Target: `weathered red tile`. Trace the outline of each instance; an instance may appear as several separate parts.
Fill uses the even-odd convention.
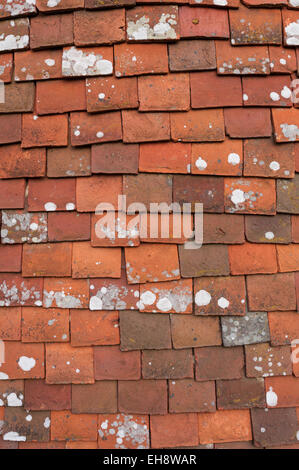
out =
[[[64,276],[71,276],[71,266],[72,248],[71,243],[65,242],[57,244],[53,243],[33,244],[25,244],[23,248],[22,267],[22,273],[24,277],[32,277],[51,276],[55,277]],[[49,265],[49,256],[51,258],[51,262]]]
[[[105,78],[101,78],[90,78],[86,80],[87,111],[91,113],[94,112],[101,112],[113,110],[124,109],[138,108],[137,79],[133,77],[124,78],[123,81],[113,77]]]
[[[102,310],[103,311],[75,310],[71,310],[71,340],[72,346],[102,346],[119,344],[118,312],[116,311],[111,312]]]
[[[123,142],[128,143],[148,142],[155,141],[162,141],[170,139],[170,124],[169,115],[166,113],[138,113],[138,111],[133,110],[129,111],[122,111],[123,137]]]
[[[120,112],[109,113],[109,120],[107,119],[108,115],[104,114],[94,114],[94,115],[82,112],[71,113],[70,123],[71,143],[73,146],[84,145],[102,142],[117,141],[122,139],[121,119]]]
[[[297,422],[296,409],[294,408],[285,408],[283,409],[255,409],[251,411],[253,435],[255,446],[259,447],[272,446],[286,444],[290,444],[296,442],[296,430],[298,426]]]
[[[29,112],[33,112],[34,100],[34,83],[15,83],[13,82],[5,85],[5,103],[1,99],[0,108],[0,113],[10,113]]]
[[[4,417],[5,421],[3,432],[3,439],[9,441],[13,440],[22,441],[49,441],[50,435],[50,412],[46,411],[29,411],[22,408],[6,408]]]
[[[161,76],[157,75],[141,77],[138,80],[139,111],[185,111],[189,109],[190,105],[190,100],[189,91],[190,87],[189,82],[189,75],[184,73],[173,73]]]
[[[245,345],[246,365],[246,373],[247,377],[262,377],[286,375],[292,375],[292,367],[290,350],[290,346],[271,347],[269,343],[261,343],[263,344],[249,345]],[[270,327],[270,333],[271,331],[271,325]]]
[[[234,45],[243,45],[250,44],[254,45],[259,44],[281,44],[281,13],[279,9],[270,10],[268,9],[250,9],[240,5],[239,10],[229,10],[229,16],[231,32],[231,43]]]
[[[199,439],[201,444],[215,443],[220,442],[248,441],[252,439],[250,416],[249,410],[221,410],[214,413],[201,413],[198,415],[199,425]]]
[[[89,48],[72,46],[63,49],[62,62],[62,76],[67,77],[94,76],[95,75],[111,75],[113,72],[113,47],[95,47]]]
[[[228,77],[218,76],[216,72],[212,71],[195,73],[190,75],[191,97],[191,104],[192,108],[207,108],[235,106],[242,106],[242,85],[240,77]]]
[[[247,178],[242,179],[234,178],[225,178],[224,188],[225,204],[225,211],[233,213],[258,214],[263,214],[267,215],[275,214],[276,210],[276,199],[275,180],[271,179],[265,180],[261,178]]]
[[[264,382],[264,378],[246,378],[248,377],[236,380],[225,380],[217,381],[217,408],[221,410],[251,408],[264,408],[266,404],[265,399]]]
[[[10,380],[29,378],[44,378],[45,363],[44,360],[44,346],[42,343],[32,344],[25,344],[20,342],[8,341],[5,344],[5,362],[1,364],[0,371],[1,379],[12,379]]]
[[[138,247],[130,248],[125,248],[127,280],[129,284],[135,284],[179,279],[180,271],[177,250],[176,246],[164,244],[142,244]]]
[[[171,113],[170,117],[171,129],[171,136],[174,141],[193,142],[224,141],[224,124],[223,111],[220,109],[204,109],[202,110],[192,110],[187,113]]]
[[[69,339],[69,314],[67,309],[44,309],[37,307],[24,307],[22,310],[22,341],[26,343],[55,342],[67,342]]]
[[[194,144],[192,145],[191,166],[191,172],[194,174],[212,174],[210,175],[238,176],[242,175],[243,159],[243,146],[241,140],[226,139],[224,142],[218,143],[206,143]]]
[[[219,321],[219,318],[215,317],[197,317],[193,315],[171,315],[171,331],[173,344],[173,348],[180,349],[191,347],[218,346],[222,344]]]
[[[203,277],[194,280],[195,308],[195,314],[218,315],[244,315],[246,306],[245,303],[245,279],[243,276],[233,277]],[[242,245],[237,245],[233,247],[244,246]]]
[[[11,17],[17,15],[24,15],[28,16],[36,12],[36,8],[34,4],[27,1],[21,0],[13,0],[9,3],[4,1],[0,4],[1,8],[0,18]]]
[[[98,445],[100,449],[145,449],[149,448],[149,417],[142,415],[129,415],[120,413],[118,414],[108,414],[100,415],[98,421]],[[118,437],[121,433],[122,437]]]
[[[278,212],[294,214],[299,214],[298,193],[298,184],[299,178],[296,172],[294,179],[277,179],[277,208]]]
[[[179,39],[179,28],[178,7],[174,5],[167,6],[143,6],[137,7],[131,10],[126,10],[126,29],[128,42],[131,41],[138,41],[171,40]]]
[[[180,8],[180,29],[182,38],[189,37],[224,38],[229,38],[228,12],[224,10],[205,8],[191,8],[188,6],[184,6]]]
[[[298,46],[299,43],[298,38],[297,32],[298,24],[298,18],[297,11],[295,10],[291,10],[287,9],[282,11],[282,15],[283,31],[284,44],[287,46]]]
[[[288,245],[281,245],[277,246],[277,258],[279,270],[280,272],[284,272],[297,271],[298,269],[299,249],[299,245],[295,244],[292,244]]]
[[[140,380],[138,381],[118,381],[118,402],[119,410],[124,413],[137,414],[167,414],[167,384],[166,380]]]
[[[51,114],[60,114],[73,111],[78,111],[86,109],[85,81],[83,80],[70,81],[64,80],[53,80],[49,81],[41,81],[36,83],[36,111],[38,115]],[[51,100],[49,100],[49,96],[52,96]]]
[[[2,340],[11,341],[17,341],[21,339],[21,307],[10,307],[10,308],[2,306],[0,312],[0,336]]]
[[[95,380],[137,380],[141,378],[141,368],[140,351],[127,351],[129,352],[120,351],[119,346],[103,346],[99,347],[94,347]]]
[[[68,411],[51,411],[51,439],[55,441],[95,441],[97,438],[97,416],[94,414],[73,414]]]
[[[199,249],[191,250],[183,246],[179,246],[179,254],[181,274],[183,278],[187,277],[224,276],[229,275],[229,267],[228,250],[226,245],[204,245]]]
[[[43,307],[48,308],[72,309],[77,308],[87,308],[89,301],[89,288],[87,280],[59,278],[44,278]]]
[[[31,147],[45,147],[43,146],[53,147],[66,146],[68,138],[68,122],[67,115],[56,115],[42,116],[38,117],[37,115],[29,114],[23,114],[22,121],[22,147],[26,148]]]
[[[13,144],[11,145],[4,145],[0,147],[0,177],[3,178],[36,177],[40,177],[45,175],[46,167],[46,152],[44,148],[38,149],[39,148],[25,150],[18,144]]]
[[[13,56],[10,52],[6,54],[1,54],[0,59],[0,75],[1,79],[4,83],[9,82],[10,82],[12,77],[13,63]]]
[[[195,349],[195,368],[196,380],[202,381],[219,379],[224,380],[241,379],[244,375],[244,353],[242,347],[232,347],[228,348],[220,347],[201,347]]]
[[[185,379],[183,380],[173,380],[169,382],[169,411],[172,413],[197,412],[212,412],[216,411],[215,382],[211,381],[205,382],[199,382],[192,380]]]
[[[295,51],[294,50],[281,47],[273,46],[269,46],[270,64],[272,74],[273,73],[290,73],[296,71],[297,67]]]
[[[270,73],[270,62],[268,48],[265,46],[242,46],[242,48],[236,48],[230,45],[229,41],[216,41],[217,72],[218,74],[237,75],[247,75],[256,74],[265,75]]]
[[[214,41],[210,40],[198,40],[194,39],[192,40],[182,40],[173,44],[169,44],[168,51],[169,49],[169,67],[172,72],[179,71],[186,72],[184,71],[208,70],[216,68],[216,58]]]
[[[122,311],[120,314],[120,328],[121,350],[126,351],[143,349],[156,349],[158,350],[171,348],[170,327],[169,316],[156,314],[147,315],[134,311]],[[151,333],[152,330],[156,332],[154,337]]]
[[[295,108],[287,109],[280,108],[282,109],[272,109],[272,113],[274,132],[275,139],[277,143],[284,142],[294,142],[299,140],[299,129],[298,131],[299,123],[299,110]]]
[[[93,11],[82,10],[74,13],[74,40],[76,46],[97,45],[109,45],[115,43],[124,41],[125,37],[125,9],[115,9],[117,10]]]
[[[168,64],[167,45],[163,44],[130,44],[124,43],[114,46],[115,72],[116,77],[122,77],[136,75],[167,73],[168,71]]]
[[[249,138],[268,137],[272,135],[272,127],[270,114],[270,110],[266,108],[226,108],[224,111],[224,116],[226,132],[231,138]]]
[[[249,242],[256,243],[291,243],[291,224],[290,215],[278,214],[276,216],[272,216],[252,215],[245,217],[245,226],[246,238]]]
[[[80,213],[72,211],[70,212],[53,212],[48,214],[48,241],[84,241],[90,239],[90,214]]]
[[[29,18],[21,18],[12,21],[8,20],[4,21],[1,21],[2,35],[0,49],[2,51],[9,51],[21,49],[26,49],[29,45]]]
[[[93,384],[83,385],[80,384],[76,385],[72,385],[72,413],[115,413],[117,410],[117,381],[97,381]]]
[[[243,216],[239,216],[235,214],[204,214],[203,219],[203,239],[205,243],[210,244],[218,243],[229,244],[237,244],[244,243],[245,239],[244,234],[244,220]]]
[[[115,211],[118,206],[118,196],[122,194],[122,180],[121,176],[109,176],[98,175],[87,178],[77,178],[76,191],[77,208],[79,212],[95,212],[98,206],[102,203],[96,212],[100,215],[104,210],[112,210],[113,206],[114,206]],[[104,206],[108,208],[104,209]]]
[[[15,246],[7,245],[0,245],[0,272],[21,272],[22,245],[13,245]]]
[[[160,283],[150,283],[140,286],[140,299],[138,303],[139,310],[143,312],[170,313],[180,313],[185,314],[192,313],[192,279],[182,279],[178,281],[168,281]]]
[[[46,382],[49,384],[65,384],[72,383],[76,384],[87,383],[94,383],[93,356],[92,348],[88,347],[83,348],[81,347],[74,348],[69,344],[53,344],[46,344],[46,361],[47,365],[46,370]]]
[[[49,50],[34,51],[27,51],[15,53],[14,60],[14,75],[15,81],[23,81],[44,80],[48,79],[61,78],[62,74],[61,66],[62,54],[60,50],[54,49],[55,50],[47,49]]]
[[[43,380],[25,380],[25,403],[24,405],[26,409],[33,410],[65,410],[71,408],[71,385],[57,385],[53,384],[49,385]]]
[[[78,147],[70,147],[47,148],[47,176],[55,178],[56,177],[89,176],[91,174],[90,151],[90,147]]]
[[[35,306],[33,305],[41,306],[42,304],[41,298],[42,300],[43,279],[37,279],[23,278],[17,274],[7,273],[0,276],[0,306],[3,307],[26,305],[27,306]]]
[[[139,286],[128,285],[125,270],[121,269],[121,277],[118,279],[93,279],[90,283],[90,299],[89,310],[115,310],[138,309],[137,305],[139,300]]]
[[[30,45],[31,49],[40,49],[50,47],[65,46],[73,43],[73,16],[70,12],[69,14],[41,15],[39,15],[31,19],[30,28]]]
[[[17,142],[21,142],[21,114],[14,114],[4,115],[0,114],[0,143],[5,144]]]
[[[104,277],[119,278],[121,269],[121,248],[95,248],[90,245],[90,242],[75,242],[73,245],[72,272],[72,276],[75,278]]]
[[[134,174],[138,173],[138,168],[139,146],[135,144],[111,143],[91,146],[91,157],[92,173],[118,173],[125,174],[130,173]]]
[[[284,152],[282,153],[279,146],[271,139],[248,139],[244,141],[244,176],[251,176],[293,178],[295,169],[294,150],[294,145],[290,144],[284,145]]]
[[[247,287],[249,306],[249,310],[254,311],[281,311],[294,310],[296,309],[296,305],[295,282],[293,273],[280,273],[272,275],[265,275],[247,276]],[[289,295],[286,297],[283,293],[287,291]]]
[[[244,274],[272,274],[278,272],[278,266],[276,258],[276,250],[274,245],[268,244],[269,245],[261,244],[244,243],[243,245],[232,245],[228,247],[231,274],[235,275]]]
[[[47,0],[37,0],[36,5],[39,11],[46,12],[50,12],[62,10],[75,10],[75,9],[84,7],[84,0],[63,0],[57,4],[56,5],[52,4]]]

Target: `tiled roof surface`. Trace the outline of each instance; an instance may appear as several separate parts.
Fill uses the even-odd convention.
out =
[[[0,0],[0,79],[5,82],[5,102],[0,104],[0,182],[1,234],[0,259],[0,339],[4,340],[5,359],[0,368],[0,448],[132,448],[205,447],[228,448],[279,447],[298,448],[299,372],[296,341],[299,336],[299,188],[299,114],[296,86],[299,34],[299,0],[155,0]],[[203,203],[203,247],[189,250],[184,243],[189,236],[171,233],[166,240],[159,231],[154,238],[135,225],[113,240],[106,227],[99,238],[96,230],[102,217],[94,212],[99,202],[116,205],[118,195],[127,195],[127,203],[142,202],[148,210],[150,202]]]

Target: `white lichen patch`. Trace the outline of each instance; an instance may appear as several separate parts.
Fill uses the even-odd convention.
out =
[[[273,240],[274,238],[274,233],[270,231],[269,231],[265,233],[265,238],[268,240]]]
[[[219,298],[217,302],[218,306],[222,309],[224,309],[228,308],[228,307],[230,303],[226,298],[222,297],[220,298]]]
[[[274,392],[272,387],[270,387],[268,392],[266,394],[266,400],[267,406],[272,407],[273,407],[277,406],[278,402],[278,397],[276,393]]]
[[[62,60],[62,76],[80,76],[109,75],[113,73],[113,63],[106,59],[104,59],[102,55],[92,52],[87,52],[73,46],[71,48],[64,50]]]
[[[32,13],[36,11],[35,7],[36,3],[36,0],[2,0],[0,3],[0,12],[1,14],[1,10],[5,12],[3,13],[8,13],[12,16],[17,16],[22,15],[28,13]]]
[[[240,158],[239,154],[235,153],[234,154],[233,152],[229,154],[227,159],[229,164],[230,164],[234,166],[238,165],[240,162]]]
[[[111,284],[102,287],[98,289],[96,293],[90,298],[90,310],[125,310],[128,308],[133,308],[138,309],[139,291],[136,297],[136,289],[124,286],[120,286],[112,282]]]
[[[77,293],[75,296],[72,291],[72,287],[63,286],[61,290],[53,291],[55,290],[48,291],[44,289],[43,296],[43,306],[46,308],[56,307],[61,308],[73,308],[71,309],[79,308],[83,308],[83,301],[86,300],[86,295],[82,293]]]
[[[15,392],[12,392],[8,394],[6,398],[7,400],[7,406],[12,407],[19,407],[23,405],[23,395],[21,394],[20,393],[18,397]]]
[[[47,429],[50,427],[51,421],[49,417],[46,417],[44,423],[44,427]]]
[[[2,210],[2,218],[1,241],[2,244],[9,244],[29,242],[30,243],[41,243],[47,241],[47,216],[43,213],[23,213],[20,211],[6,210]]]
[[[285,27],[286,40],[286,44],[292,46],[299,46],[299,18],[296,22],[292,22]]]
[[[155,311],[162,312],[166,313],[172,311],[176,313],[184,313],[192,303],[192,293],[189,288],[182,285],[177,285],[170,289],[161,288],[157,287],[153,287],[149,290],[144,292],[140,295],[140,300],[138,304],[140,311]]]
[[[289,140],[290,141],[296,141],[299,136],[299,129],[297,125],[293,124],[282,123],[280,126],[280,127],[285,138]]]
[[[141,41],[150,40],[156,40],[177,39],[177,33],[175,27],[174,27],[177,23],[176,19],[176,15],[172,15],[168,13],[163,13],[160,18],[156,24],[150,25],[150,19],[145,16],[140,17],[134,21],[128,21],[127,28],[127,35],[129,40]]]
[[[26,280],[23,280],[18,286],[14,282],[10,282],[3,280],[0,284],[0,307],[5,307],[19,305],[33,305],[40,300],[41,296],[41,292],[37,288],[33,286],[28,287]]]
[[[269,63],[270,61],[268,57],[259,58],[252,55],[253,56],[245,57],[241,58],[241,57],[228,58],[218,66],[218,73],[222,74],[241,75],[249,75],[256,74],[260,73],[265,74],[269,73]],[[246,101],[248,100],[248,94],[243,94],[243,100]],[[231,42],[233,43],[233,39]]]
[[[33,369],[36,365],[36,361],[34,358],[30,358],[26,356],[21,356],[18,360],[18,365],[24,372],[28,372]]]
[[[199,156],[195,163],[195,165],[198,169],[202,171],[206,169],[207,167],[207,162],[203,159],[200,157]]]
[[[11,431],[6,433],[3,435],[3,439],[4,441],[8,441],[25,442],[26,440],[26,436],[22,436],[17,432]]]
[[[106,419],[99,423],[99,429],[98,431],[100,438],[106,439],[109,438],[115,440],[115,448],[120,449],[132,448],[143,449],[149,448],[149,430],[145,418],[138,421],[131,415],[118,414],[114,419]]]
[[[231,197],[231,201],[236,205],[238,205],[244,203],[246,199],[245,200],[245,195],[243,190],[239,189],[236,189],[232,191]]]
[[[47,3],[47,7],[50,8],[54,8],[60,4],[61,0],[48,0]]]
[[[195,295],[195,304],[198,306],[208,306],[211,301],[211,297],[210,293],[205,290],[201,289],[203,290],[199,290]]]
[[[29,35],[22,35],[24,36],[10,34],[6,36],[5,36],[4,33],[0,34],[0,51],[5,51],[12,50],[23,49],[27,47],[29,43]]]
[[[107,239],[114,245],[120,239],[124,240],[129,246],[134,245],[137,240],[138,242],[140,232],[139,231],[139,221],[133,224],[127,223],[126,217],[118,217],[111,219],[106,220],[106,217],[103,218],[99,219],[95,225],[95,232],[96,236],[100,239]]]

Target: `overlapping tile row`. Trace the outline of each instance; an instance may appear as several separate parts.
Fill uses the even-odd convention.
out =
[[[299,111],[298,107],[299,29],[298,1],[292,0],[178,0],[174,1],[124,0],[0,0],[0,79],[4,82],[5,102],[0,104],[0,198],[1,222],[0,269],[0,338],[5,344],[5,360],[0,366],[0,448],[254,448],[299,448],[299,369],[298,365],[299,323]],[[126,195],[127,206],[138,201],[148,211],[151,203],[190,204],[203,203],[203,246],[199,249],[187,249],[193,225],[182,235],[172,229],[165,239],[166,214],[161,213],[155,236],[150,236],[154,225],[146,211],[138,215],[117,213],[116,225],[105,226],[103,214],[96,210],[99,203],[118,208],[118,195]],[[180,224],[184,217],[177,209],[170,216],[171,226]]]

